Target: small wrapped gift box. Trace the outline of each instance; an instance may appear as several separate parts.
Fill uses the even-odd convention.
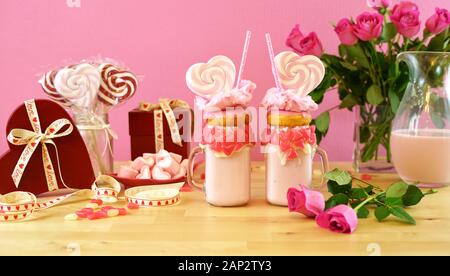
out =
[[[90,189],[95,177],[87,149],[83,140],[69,114],[58,104],[49,100],[29,100],[17,108],[10,117],[7,126],[9,150],[0,157],[0,194],[4,194],[17,191],[24,191],[39,194],[50,192],[65,188],[78,189]]]
[[[189,156],[191,145],[191,140],[194,128],[193,123],[194,123],[193,112],[189,105],[185,102],[181,100],[176,100],[160,99],[159,103],[141,103],[140,107],[129,112],[129,131],[131,138],[131,157],[133,160],[145,153],[156,153],[163,149],[181,155],[187,159]]]

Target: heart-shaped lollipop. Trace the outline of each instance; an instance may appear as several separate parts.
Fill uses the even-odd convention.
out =
[[[85,109],[91,108],[94,105],[97,92],[100,86],[100,75],[96,67],[87,63],[83,63],[78,65],[67,67],[59,70],[54,79],[54,86],[57,92],[74,106],[78,108]]]
[[[275,62],[280,78],[281,85],[285,89],[292,89],[297,91],[296,93],[300,96],[306,96],[316,88],[319,86],[323,79],[325,74],[325,69],[324,65],[320,59],[312,55],[300,56],[293,52],[289,51],[286,51],[279,54],[275,57]]]
[[[214,95],[218,93],[230,91],[234,86],[236,74],[236,69],[232,60],[225,56],[215,56],[206,63],[198,63],[191,66],[186,73],[186,81],[189,88],[193,93],[205,99],[209,99]]]
[[[136,77],[133,73],[118,68],[112,64],[104,63],[99,66],[99,70],[101,75],[101,82],[100,89],[98,95],[99,100],[104,103],[108,106],[113,106],[125,101],[132,97],[135,93],[137,88],[138,81]]]
[[[63,106],[67,108],[71,107],[73,105],[68,100],[59,94],[55,87],[54,82],[55,77],[57,73],[58,72],[52,70],[43,75],[39,82],[43,90],[48,96],[49,98]]]

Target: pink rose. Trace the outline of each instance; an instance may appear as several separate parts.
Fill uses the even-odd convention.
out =
[[[315,32],[312,32],[305,36],[301,33],[298,23],[292,30],[288,37],[286,41],[286,45],[291,48],[296,52],[302,55],[314,55],[320,57],[323,51],[322,45]]]
[[[287,195],[289,211],[292,212],[298,212],[304,214],[305,216],[314,218],[324,211],[325,207],[325,202],[324,197],[321,192],[311,190],[301,184],[300,188],[289,188]]]
[[[417,5],[413,3],[408,1],[403,1],[393,7],[390,18],[399,33],[408,38],[415,36],[420,30],[420,24],[419,15],[420,13]]]
[[[383,8],[387,8],[391,5],[392,1],[390,0],[367,0],[367,6],[374,9],[378,10]]]
[[[369,41],[377,38],[381,35],[383,26],[383,22],[384,18],[381,14],[365,12],[357,17],[356,22],[354,26],[354,34],[360,39],[364,41]]]
[[[450,24],[450,14],[447,9],[444,9],[436,8],[436,11],[434,15],[429,18],[426,22],[426,27],[431,33],[435,34],[439,34],[445,30]]]
[[[354,28],[352,23],[349,19],[345,18],[344,18],[340,20],[335,28],[335,31],[339,38],[342,44],[349,46],[351,46],[357,43],[358,39],[354,33]]]
[[[334,232],[343,233],[349,234],[354,232],[356,229],[358,224],[358,220],[356,212],[350,207],[346,205],[338,205],[338,206],[331,208],[320,214],[316,217],[316,221],[319,226],[323,228],[326,228]]]

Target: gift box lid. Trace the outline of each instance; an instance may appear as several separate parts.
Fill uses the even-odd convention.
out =
[[[129,134],[132,136],[154,136],[155,134],[154,111],[144,111],[137,108],[129,111]],[[180,127],[180,135],[184,135],[185,127],[191,125],[191,136],[194,130],[193,123],[194,122],[193,113],[191,109],[183,108],[177,108],[173,110],[177,123],[179,123],[183,120],[187,120]],[[164,136],[170,136],[170,128],[168,123],[163,113],[160,114],[163,118],[163,126]]]

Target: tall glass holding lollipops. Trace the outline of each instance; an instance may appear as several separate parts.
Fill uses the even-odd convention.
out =
[[[250,148],[253,144],[250,131],[251,115],[246,109],[250,103],[253,91],[256,87],[253,82],[241,80],[245,64],[251,33],[247,32],[246,41],[243,52],[241,64],[237,80],[235,85],[236,72],[234,63],[227,56],[215,56],[206,63],[198,63],[190,67],[186,75],[187,86],[196,96],[196,105],[203,113],[203,126],[202,141],[199,147],[193,150],[189,159],[188,183],[192,186],[205,191],[207,202],[212,205],[225,207],[246,205],[250,199],[250,179],[251,167]],[[192,169],[195,156],[200,153],[205,153],[205,182],[203,186],[196,183],[192,177]]]
[[[325,69],[321,60],[314,56],[299,56],[293,52],[283,52],[274,57],[272,45],[269,33],[266,36],[276,87],[268,90],[262,104],[268,111],[267,121],[268,125],[263,137],[263,151],[266,156],[266,197],[268,202],[275,205],[287,206],[287,192],[290,187],[301,185],[312,187],[313,159],[316,153],[320,155],[322,162],[322,172],[328,171],[328,160],[326,152],[317,146],[314,126],[309,125],[312,120],[311,113],[319,108],[309,95],[323,80]]]
[[[137,79],[132,73],[119,68],[111,63],[82,62],[78,64],[69,66],[48,72],[43,76],[39,82],[49,98],[60,104],[64,107],[71,110],[73,114],[75,122],[84,140],[89,152],[94,170],[97,174],[108,174],[113,172],[113,139],[118,138],[109,125],[108,113],[114,107],[132,97],[136,91],[137,83]]]

